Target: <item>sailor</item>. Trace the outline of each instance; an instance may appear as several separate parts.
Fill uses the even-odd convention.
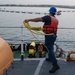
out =
[[[23,20],[28,23],[29,22],[43,22],[44,23],[43,28],[43,32],[46,34],[51,34],[53,35],[45,35],[45,44],[49,51],[49,58],[51,61],[53,66],[51,70],[49,70],[49,73],[54,73],[59,69],[60,69],[59,65],[57,64],[57,60],[54,53],[54,47],[53,49],[54,43],[55,41],[57,36],[58,22],[57,18],[55,17],[57,10],[55,6],[52,6],[49,10],[49,15],[48,15],[41,17],[30,19]],[[52,33],[53,33],[54,34],[52,34]]]

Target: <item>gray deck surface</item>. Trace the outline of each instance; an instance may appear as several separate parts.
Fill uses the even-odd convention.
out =
[[[72,62],[62,60],[58,60],[58,65],[59,63],[60,69],[59,70],[52,74],[49,73],[49,71],[52,67],[52,63],[47,61],[46,62],[44,58],[40,58],[42,59],[37,59],[33,60],[35,59],[20,61],[22,60],[18,60],[14,61],[14,69],[13,69],[10,67],[7,71],[8,75],[74,75],[75,73],[75,62],[72,61]],[[6,71],[5,73],[2,75],[6,75]]]

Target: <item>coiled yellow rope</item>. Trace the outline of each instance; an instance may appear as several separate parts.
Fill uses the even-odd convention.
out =
[[[45,33],[37,32],[37,31],[42,31],[43,29],[42,27],[33,27],[29,25],[29,23],[23,22],[25,27],[31,32],[31,33],[34,36],[34,38],[36,38],[37,40],[39,41],[39,43],[42,43],[43,45],[48,50],[48,53],[49,53],[49,49],[40,40],[38,40],[38,38],[34,34],[43,35],[45,36],[45,35],[53,35],[54,33],[51,33],[51,34],[45,34]],[[31,30],[34,30],[34,31]],[[34,32],[35,31],[35,32]],[[37,33],[36,32],[37,32]]]
[[[37,32],[37,31],[43,31],[43,28],[42,27],[33,27],[29,25],[29,23],[23,22],[24,23],[24,25],[27,29],[34,30],[34,31],[32,31],[34,34],[43,35],[45,36],[45,35],[53,35],[54,33],[46,34],[41,32]],[[34,32],[35,31],[35,32]]]

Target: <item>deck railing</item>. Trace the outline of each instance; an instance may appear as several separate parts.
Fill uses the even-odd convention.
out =
[[[23,56],[24,50],[25,49],[26,49],[27,44],[28,43],[23,41],[38,41],[36,40],[27,40],[23,39],[23,29],[25,29],[25,27],[23,25],[20,27],[11,27],[7,26],[9,27],[1,26],[0,25],[0,29],[4,29],[5,28],[9,29],[9,28],[13,29],[14,28],[14,29],[19,28],[21,29],[21,39],[16,41],[21,41],[20,45],[21,43],[21,55]],[[57,40],[57,42],[71,42],[75,42],[75,40],[71,41],[73,40],[70,41],[69,39],[68,41],[62,40],[64,41],[60,40],[60,41]],[[57,28],[60,30],[64,29],[71,30],[75,30],[75,28]],[[7,38],[9,39],[3,38],[6,40],[12,41],[10,40],[12,39]],[[22,46],[25,44],[25,48]],[[13,38],[12,40],[14,41]],[[44,41],[43,39],[42,41]],[[0,34],[0,36],[1,36],[1,35]],[[23,57],[22,57],[22,58],[23,58]]]

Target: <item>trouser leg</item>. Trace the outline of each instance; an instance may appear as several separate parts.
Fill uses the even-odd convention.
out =
[[[49,51],[48,50],[49,54],[49,57],[53,64],[56,64],[57,62],[54,52],[54,43],[56,39],[56,35],[52,35],[48,36],[45,36],[45,44]]]
[[[55,72],[60,68],[57,63],[57,60],[54,53],[54,43],[56,39],[56,35],[52,35],[50,36],[46,36],[45,39],[45,44],[47,47],[49,51],[49,57],[52,62],[53,66],[51,70],[49,70],[49,73],[54,73]]]

